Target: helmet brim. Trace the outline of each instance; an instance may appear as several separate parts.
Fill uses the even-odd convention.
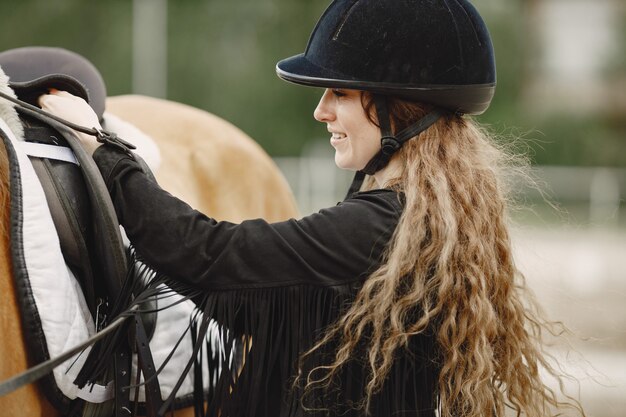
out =
[[[407,100],[427,103],[459,113],[477,115],[482,113],[488,108],[495,91],[496,83],[465,85],[412,85],[376,82],[350,79],[316,65],[306,58],[305,54],[300,54],[279,61],[276,66],[276,72],[279,78],[289,82],[301,85],[326,88],[342,88],[363,90],[375,93],[398,97]]]

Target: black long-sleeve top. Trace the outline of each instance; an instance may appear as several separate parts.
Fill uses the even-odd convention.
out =
[[[163,190],[143,172],[138,162],[118,150],[100,147],[94,155],[111,195],[119,220],[137,251],[149,265],[172,278],[207,293],[202,309],[223,326],[222,338],[234,343],[244,335],[252,340],[252,349],[247,353],[243,370],[229,369],[229,354],[214,368],[222,368],[217,384],[210,389],[212,407],[223,416],[276,416],[305,415],[300,405],[298,391],[289,387],[298,358],[346,308],[367,276],[379,266],[385,249],[395,229],[403,208],[400,196],[396,192],[385,189],[357,193],[335,206],[298,220],[270,223],[260,219],[248,220],[239,224],[211,219]],[[389,381],[373,403],[373,416],[404,415],[431,415],[433,407],[435,372],[430,338],[421,337],[412,342],[412,352],[396,362]],[[341,388],[315,398],[307,404],[329,409],[331,414],[343,412],[362,397],[364,376],[359,357],[341,375]],[[312,368],[320,361],[331,359],[330,353],[322,351],[302,366]]]

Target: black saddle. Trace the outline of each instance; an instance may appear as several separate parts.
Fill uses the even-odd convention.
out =
[[[0,52],[0,65],[5,73],[10,77],[11,87],[20,91],[20,96],[30,103],[34,103],[39,95],[48,93],[47,88],[51,87],[66,91],[83,98],[90,104],[100,119],[102,119],[107,95],[106,86],[100,73],[91,62],[77,53],[61,48],[37,46],[28,46]]]
[[[130,264],[120,231],[116,215],[105,185],[96,166],[83,150],[69,136],[74,135],[68,128],[30,110],[16,106],[22,122],[26,141],[51,146],[73,148],[79,164],[43,157],[29,157],[42,185],[60,241],[62,253],[67,264],[81,285],[86,301],[98,330],[111,319],[113,305],[124,299],[133,299],[126,285]],[[154,331],[157,313],[136,315],[135,323],[125,326],[129,331],[128,341],[117,346],[114,352],[92,349],[88,361],[107,361],[112,365],[106,376],[107,381],[114,378],[116,387],[115,400],[115,416],[123,416],[129,407],[130,369],[133,349],[137,350],[145,380],[152,379],[155,370],[147,341]],[[48,74],[35,79],[13,82],[9,84],[22,101],[35,105],[38,97],[53,88],[68,91],[87,100],[93,106],[93,100],[84,84],[67,74]],[[49,401],[64,413],[77,412],[84,406],[73,403],[59,391],[51,374],[41,380],[41,386]],[[146,409],[149,415],[160,405],[160,390],[157,379],[153,378],[152,382],[146,385]],[[47,353],[38,346],[28,346],[32,359],[39,363],[47,360]],[[89,372],[81,372],[76,382],[80,386],[92,380]],[[0,55],[0,64],[11,78],[15,78],[7,69],[3,60],[13,57],[4,53]],[[156,311],[155,305],[141,307],[149,311]],[[103,107],[95,106],[96,111],[102,116]],[[29,306],[21,305],[23,311],[28,311]],[[142,337],[141,343],[136,342],[137,337]]]
[[[91,186],[87,188],[87,173],[76,164],[49,158],[31,156],[30,159],[43,187],[59,237],[64,258],[81,285],[89,308],[93,317],[97,321],[97,294],[117,293],[126,275],[127,263],[121,237],[114,226],[103,223],[116,221],[115,213],[106,213],[107,205],[91,204],[97,199],[109,200],[106,190],[98,189],[99,181],[91,179]],[[26,47],[0,52],[0,66],[10,78],[9,84],[19,99],[31,105],[38,106],[38,97],[49,92],[51,88],[67,91],[86,100],[101,119],[103,115],[106,92],[106,87],[99,72],[87,59],[75,53],[61,48],[41,47]],[[62,132],[34,114],[30,114],[17,107],[23,126],[26,141],[53,146],[70,147]],[[100,243],[104,239],[108,243]]]
[[[112,241],[98,249],[96,235],[102,238],[102,232],[97,231],[99,214],[93,212],[101,208],[93,206],[79,164],[45,157],[28,156],[43,188],[46,198],[59,239],[62,253],[67,264],[80,284],[90,311],[96,323],[102,323],[102,317],[98,317],[98,304],[104,301],[97,295],[108,294],[108,289],[120,286],[126,274],[126,259],[124,247],[116,248],[118,238],[104,237]],[[20,118],[24,128],[24,135],[27,142],[70,148],[62,133],[32,116],[21,114]],[[114,260],[110,265],[105,259]],[[110,252],[103,256],[101,252]]]

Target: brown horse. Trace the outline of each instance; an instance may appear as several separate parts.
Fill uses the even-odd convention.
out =
[[[297,215],[296,205],[286,182],[274,164],[261,148],[239,129],[212,114],[178,103],[141,96],[120,96],[107,99],[106,110],[122,119],[135,125],[154,139],[161,153],[162,161],[155,174],[162,187],[214,218],[238,222],[248,218],[262,217],[270,221],[280,221]],[[0,141],[0,382],[34,365],[29,363],[20,322],[20,315],[11,273],[8,227],[10,205],[7,155],[4,146]],[[0,415],[16,417],[55,417],[59,414],[44,397],[35,384],[30,384],[0,399]],[[193,408],[177,411],[176,417],[193,416]]]
[[[162,187],[199,210],[215,218],[237,222],[254,217],[262,217],[269,221],[279,221],[296,215],[297,209],[292,195],[284,179],[273,162],[261,148],[239,129],[215,115],[183,104],[143,96],[129,95],[108,98],[106,102],[107,111],[129,121],[155,140],[163,156],[162,166],[155,174]]]

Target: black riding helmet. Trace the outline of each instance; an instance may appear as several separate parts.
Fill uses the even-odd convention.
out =
[[[51,87],[67,91],[86,100],[94,110],[101,121],[105,109],[106,89],[102,76],[92,63],[82,56],[66,49],[55,47],[43,47],[38,46],[11,49],[0,53],[0,66],[9,77],[10,81],[9,85],[22,100],[35,104],[39,96],[48,92],[47,89]]]
[[[278,62],[276,67],[277,75],[284,80],[299,84],[319,87],[359,89],[372,92],[383,137],[381,139],[382,150],[362,171],[371,174],[386,166],[392,154],[400,148],[403,142],[417,135],[431,125],[445,112],[480,114],[487,109],[495,92],[496,80],[494,52],[486,25],[474,7],[467,0],[334,0],[319,19],[311,35],[305,52]],[[391,132],[386,103],[387,95],[434,105],[436,110],[394,136]]]

